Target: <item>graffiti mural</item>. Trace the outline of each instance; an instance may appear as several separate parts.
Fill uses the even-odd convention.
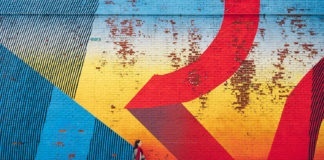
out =
[[[54,1],[22,0],[18,1],[4,0],[0,5],[0,159],[108,159],[133,160],[133,144],[136,139],[141,139],[146,159],[180,160],[201,159],[275,159],[324,159],[324,127],[322,123],[324,116],[324,15],[324,2],[319,0],[303,1],[286,0],[278,2],[263,0],[196,0],[192,1],[176,0],[172,1],[124,0],[90,0]]]

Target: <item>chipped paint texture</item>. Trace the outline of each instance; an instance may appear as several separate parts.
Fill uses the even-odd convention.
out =
[[[187,156],[216,159],[324,159],[324,101],[323,85],[324,77],[324,0],[287,0],[283,1],[253,0],[240,1],[234,0],[176,0],[172,1],[126,0],[49,1],[27,0],[14,1],[4,0],[0,5],[0,155],[1,159],[108,159],[133,160],[133,144],[136,139],[142,139],[144,152],[147,159],[191,159]]]

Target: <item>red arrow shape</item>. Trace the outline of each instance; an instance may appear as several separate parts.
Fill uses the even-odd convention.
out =
[[[192,100],[210,91],[228,79],[239,67],[241,63],[247,56],[251,47],[258,28],[260,1],[258,0],[226,0],[225,3],[224,19],[218,34],[210,45],[195,63],[194,62],[189,65],[169,74],[161,75],[154,75],[148,82],[135,96],[127,105],[126,108],[149,108],[155,106],[166,106]]]
[[[185,107],[181,103],[176,105],[147,108],[137,108],[129,109],[132,114],[161,142],[177,159],[182,160],[194,160],[198,159],[205,160],[230,160],[234,159],[231,156],[220,143],[217,142],[213,137]]]

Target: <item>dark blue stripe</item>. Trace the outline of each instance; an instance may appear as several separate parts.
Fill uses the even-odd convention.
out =
[[[0,91],[0,142],[1,146],[0,157],[7,160],[14,159],[34,159],[36,154],[42,128],[45,120],[46,112],[50,102],[53,86],[36,72],[11,53],[11,52],[1,45],[0,46],[0,82],[1,86]]]
[[[96,120],[95,123],[94,133],[91,141],[89,153],[87,159],[94,160],[132,160],[132,145],[127,142],[122,138],[98,120]]]

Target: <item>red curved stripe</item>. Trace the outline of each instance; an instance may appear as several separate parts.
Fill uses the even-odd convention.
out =
[[[324,76],[324,57],[313,69],[308,72],[295,88],[288,98],[286,102],[274,140],[272,146],[271,150],[267,158],[271,160],[286,159],[313,159],[315,151],[317,139],[322,121],[324,117],[324,102],[323,98],[324,92],[323,88]]]
[[[242,1],[232,0],[226,0],[225,3],[224,19],[222,25],[218,34],[211,44],[196,62],[189,65],[174,72],[164,75],[154,75],[148,82],[127,105],[126,108],[147,108],[155,106],[165,106],[188,101],[208,92],[228,79],[239,67],[241,63],[247,56],[251,47],[258,28],[260,1],[258,0],[246,0]]]
[[[310,107],[311,103],[312,75],[312,71],[310,71],[303,79],[290,95],[287,100],[285,105],[277,131],[273,142],[271,150],[269,154],[268,159],[272,160],[287,159],[308,159],[308,147],[310,140],[309,132],[310,122],[310,116],[311,112]]]

